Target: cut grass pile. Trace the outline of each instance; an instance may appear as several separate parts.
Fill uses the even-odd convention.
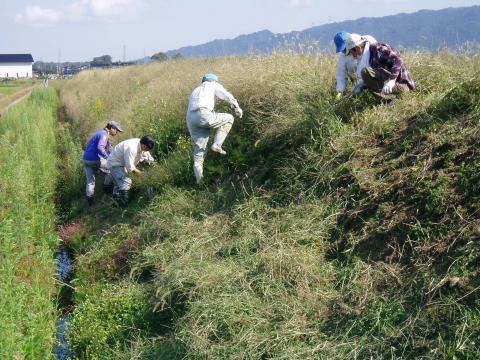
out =
[[[105,197],[92,213],[79,216],[89,230],[71,241],[77,252],[76,303],[73,328],[79,358],[200,359],[357,359],[382,358],[471,359],[480,358],[479,206],[479,154],[480,82],[478,57],[443,55],[408,55],[405,59],[420,89],[390,107],[365,94],[333,106],[335,57],[288,55],[261,57],[169,61],[149,66],[81,73],[61,89],[69,119],[68,126],[82,143],[111,116],[119,119],[126,130],[116,141],[150,132],[160,144],[154,151],[159,163],[134,181],[134,200],[126,210],[117,208]],[[225,145],[228,157],[209,157],[205,166],[206,186],[195,187],[191,165],[191,146],[184,121],[188,96],[205,71],[216,71],[223,85],[236,96],[245,112],[243,120],[237,120]],[[74,210],[83,204],[74,195],[64,197]],[[82,187],[76,180],[68,192]],[[80,178],[81,172],[63,175]]]
[[[47,359],[51,357],[55,333],[56,311],[55,306],[55,270],[54,253],[58,238],[56,234],[54,222],[55,218],[54,198],[57,172],[55,140],[57,95],[53,89],[47,90],[35,90],[29,98],[9,110],[0,121],[0,206],[0,359]]]

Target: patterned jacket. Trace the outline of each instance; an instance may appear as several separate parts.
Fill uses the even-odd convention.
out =
[[[409,72],[406,68],[403,60],[397,52],[390,45],[382,43],[370,44],[370,55],[369,66],[375,69],[382,68],[391,73],[390,80],[395,79],[397,82],[407,84],[411,90],[415,90],[416,88],[414,81],[413,81]]]

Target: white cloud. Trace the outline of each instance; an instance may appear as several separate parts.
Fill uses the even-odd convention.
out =
[[[62,18],[62,11],[47,8],[43,8],[36,6],[26,6],[22,13],[16,15],[15,20],[17,23],[28,24],[35,26],[45,24],[49,24],[58,23]]]
[[[125,20],[137,17],[144,7],[143,0],[77,0],[62,8],[54,9],[35,6],[26,6],[22,12],[16,15],[15,22],[30,26],[47,26],[62,22],[75,22],[91,20],[98,20],[112,22],[119,20]]]
[[[89,3],[91,12],[94,16],[108,19],[117,18],[128,18],[137,16],[140,12],[143,7],[142,1],[136,0],[90,0]]]
[[[359,3],[379,3],[390,4],[397,3],[406,2],[409,0],[353,0],[354,2]]]
[[[313,0],[289,0],[288,7],[292,8],[303,7],[309,7],[313,5]]]

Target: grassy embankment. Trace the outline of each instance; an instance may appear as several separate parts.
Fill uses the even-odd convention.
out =
[[[68,125],[81,144],[111,116],[118,118],[126,130],[116,141],[150,132],[159,142],[154,154],[159,164],[134,181],[136,197],[127,209],[115,208],[106,196],[92,214],[81,214],[82,175],[78,144],[69,170],[62,172],[72,220],[85,223],[85,230],[69,239],[77,251],[76,308],[74,315],[74,342],[79,358],[114,359],[204,359],[307,359],[314,358],[357,359],[383,358],[474,359],[480,357],[479,204],[480,83],[478,58],[441,55],[409,55],[406,60],[420,89],[393,106],[381,105],[368,93],[333,107],[334,57],[288,56],[170,61],[150,66],[81,73],[64,87],[61,95],[71,120]],[[188,95],[206,70],[218,72],[221,82],[236,96],[245,112],[244,119],[236,121],[226,145],[227,157],[210,156],[206,163],[207,186],[195,187],[191,167],[191,146],[184,121]]]
[[[54,282],[55,270],[54,253],[58,240],[54,223],[55,217],[54,196],[57,173],[55,140],[57,95],[53,89],[34,91],[28,99],[13,107],[0,119],[0,307],[0,359],[47,359],[51,357],[55,333],[56,310],[55,305],[55,286]]]

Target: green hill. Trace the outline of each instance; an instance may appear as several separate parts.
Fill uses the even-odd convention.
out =
[[[76,224],[76,231],[63,237],[76,251],[75,307],[72,337],[78,358],[89,359],[463,359],[480,358],[479,203],[480,83],[478,58],[444,55],[406,55],[406,61],[419,88],[392,106],[379,103],[368,93],[333,106],[335,57],[280,55],[261,57],[169,61],[141,67],[83,72],[62,87],[61,98],[65,105],[63,161],[60,184],[68,222]],[[134,181],[134,199],[126,209],[117,207],[109,197],[98,192],[99,204],[90,212],[84,212],[81,148],[90,134],[112,116],[119,119],[126,131],[118,141],[150,132],[159,142],[154,154],[159,163]],[[190,140],[184,123],[188,96],[206,70],[218,72],[221,83],[236,96],[246,115],[236,122],[225,146],[228,157],[209,156],[205,166],[207,185],[196,187],[192,171]]]
[[[293,31],[286,33],[273,33],[268,30],[264,30],[249,34],[240,35],[232,39],[218,39],[202,44],[184,47],[166,52],[169,57],[179,54],[185,57],[201,57],[224,56],[255,54],[270,54],[279,50],[284,50],[302,53],[333,51],[334,47],[332,41],[334,34],[340,31],[371,35],[381,42],[387,42],[397,48],[418,49],[432,51],[447,49],[451,51],[469,51],[478,54],[479,44],[478,32],[479,28],[480,6],[448,8],[439,10],[422,10],[412,13],[403,13],[381,17],[367,17],[311,27],[300,31]]]

